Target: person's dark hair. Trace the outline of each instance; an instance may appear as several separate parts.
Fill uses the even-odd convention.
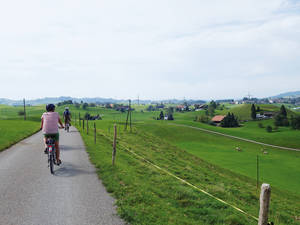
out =
[[[53,104],[47,104],[46,107],[47,112],[54,111],[55,107],[55,105]]]

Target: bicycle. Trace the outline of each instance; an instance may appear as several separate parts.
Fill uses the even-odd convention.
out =
[[[70,125],[68,121],[65,125],[65,129],[68,133],[69,131],[69,129]]]
[[[53,138],[49,137],[50,138],[47,138],[46,142],[47,146],[48,162],[48,167],[50,167],[50,170],[51,174],[54,174],[54,164],[56,164],[56,155],[55,140]]]

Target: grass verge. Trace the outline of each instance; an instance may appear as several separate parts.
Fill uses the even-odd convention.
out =
[[[40,127],[40,123],[38,122],[31,121],[13,120],[0,120],[0,151],[2,151],[7,148],[38,131]]]
[[[112,167],[111,163],[112,135],[104,130],[97,130],[97,145],[93,143],[93,135],[86,135],[81,129],[81,133],[91,160],[95,164],[99,175],[108,191],[112,193],[117,200],[118,212],[123,219],[132,224],[225,224],[229,225],[240,224],[258,224],[256,221],[198,191],[166,174],[156,169],[147,163],[130,154],[126,149],[130,149],[155,164],[220,198],[244,210],[252,215],[257,216],[259,208],[259,194],[255,187],[255,181],[209,163],[149,133],[135,128],[133,133],[123,132],[119,134],[116,166]],[[278,224],[300,224],[295,218],[300,215],[299,196],[273,188],[270,212],[270,220]]]

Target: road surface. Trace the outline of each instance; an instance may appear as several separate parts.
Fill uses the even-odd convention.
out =
[[[40,132],[24,140],[10,148],[0,153],[0,224],[7,225],[96,225],[113,225],[126,224],[116,214],[116,210],[114,204],[114,200],[106,191],[89,160],[82,140],[78,131],[71,126],[70,133],[60,130],[61,158],[63,162],[60,167],[55,167],[55,175],[51,175],[47,163],[47,156],[43,152],[42,134]]]

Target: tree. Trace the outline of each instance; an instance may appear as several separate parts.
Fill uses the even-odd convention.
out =
[[[167,110],[168,114],[172,114],[174,111],[174,107],[169,107]]]
[[[287,113],[286,109],[284,105],[282,105],[278,114],[275,116],[274,121],[275,126],[289,126],[289,122],[287,117]]]
[[[173,115],[174,114],[169,114],[168,116],[168,120],[174,120]]]
[[[152,106],[154,105],[150,105],[145,109],[148,111],[154,111],[156,109]]]
[[[163,111],[161,111],[159,117],[160,120],[164,120],[164,115]]]
[[[280,114],[286,118],[287,117],[287,113],[286,109],[284,105],[282,105],[280,109]]]
[[[215,110],[217,107],[217,105],[215,101],[213,100],[212,100],[209,105]]]
[[[274,125],[277,126],[289,126],[289,122],[287,118],[280,114],[279,114],[275,116],[274,119]]]
[[[251,109],[251,117],[254,121],[256,118],[256,109],[254,104],[252,104]]]
[[[292,116],[291,119],[291,125],[293,129],[297,129],[300,130],[300,116]]]
[[[221,122],[221,126],[224,127],[238,127],[239,125],[238,121],[234,114],[229,112]]]

